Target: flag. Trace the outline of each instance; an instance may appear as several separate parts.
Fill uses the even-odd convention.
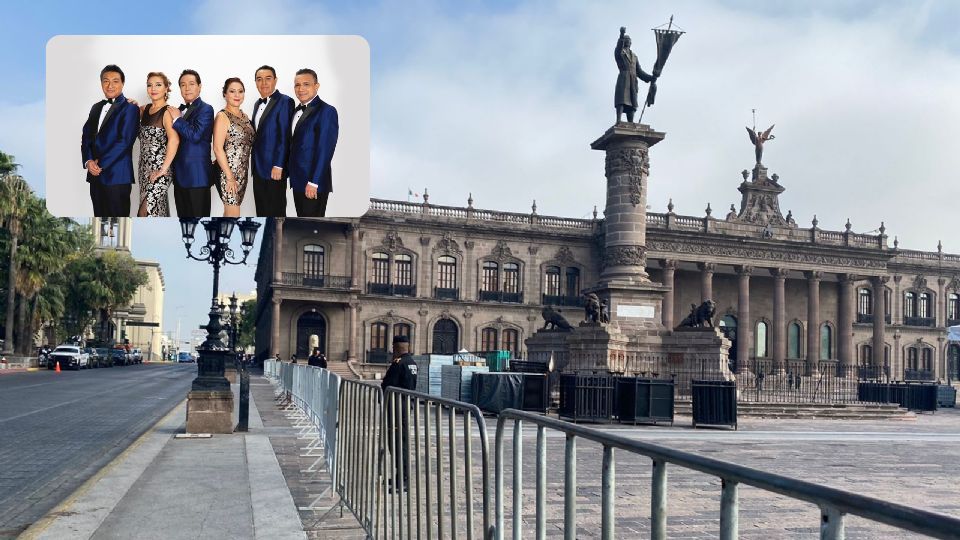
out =
[[[652,75],[658,78],[661,74],[664,66],[671,52],[673,47],[683,32],[667,29],[668,30],[654,29],[657,47],[657,58],[652,71]],[[653,106],[657,90],[656,82],[654,81],[649,85],[646,106]]]

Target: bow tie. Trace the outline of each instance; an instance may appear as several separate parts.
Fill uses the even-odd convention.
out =
[[[105,104],[114,104],[115,100],[115,98],[111,98],[109,99],[104,99],[102,103]]]
[[[190,105],[185,104],[182,104],[178,107],[181,112],[190,107],[188,106]]]
[[[268,100],[268,98],[260,98],[259,100],[258,98],[257,104],[258,106],[266,104]]]
[[[301,104],[302,105],[298,105],[295,109],[295,112],[304,111],[306,107],[305,105]]]

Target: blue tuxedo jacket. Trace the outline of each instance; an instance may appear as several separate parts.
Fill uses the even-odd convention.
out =
[[[101,184],[110,186],[135,183],[132,155],[132,149],[139,131],[139,108],[127,102],[126,98],[121,94],[115,100],[98,131],[98,124],[104,102],[97,102],[91,109],[88,119],[83,127],[81,143],[82,166],[89,160],[98,160],[98,164],[103,170],[98,177],[87,172],[86,182],[90,182],[95,178],[100,178]]]
[[[290,141],[290,151],[286,170],[292,190],[304,194],[308,181],[317,184],[319,192],[332,192],[332,177],[331,162],[335,151],[339,128],[337,111],[333,106],[324,102],[317,96],[308,105],[302,114]]]
[[[272,167],[279,167],[286,169],[289,146],[291,121],[295,105],[292,98],[276,91],[270,97],[270,101],[257,117],[257,121],[254,127],[256,131],[252,153],[252,170],[255,175],[264,179],[270,179]]]
[[[183,188],[202,188],[211,186],[211,143],[214,115],[213,108],[198,97],[182,117],[173,123],[173,127],[180,136],[180,143],[173,162],[174,178],[177,184]]]

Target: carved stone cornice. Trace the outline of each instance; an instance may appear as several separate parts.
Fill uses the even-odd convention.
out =
[[[885,261],[865,259],[845,256],[803,252],[798,250],[762,248],[757,248],[742,246],[733,246],[715,243],[688,242],[664,240],[652,240],[648,238],[647,243],[647,249],[658,253],[681,254],[689,254],[693,256],[703,256],[724,257],[769,262],[793,263],[853,268],[883,270],[887,268]]]

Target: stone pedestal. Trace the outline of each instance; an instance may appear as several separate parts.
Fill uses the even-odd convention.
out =
[[[525,340],[528,353],[528,360],[538,362],[548,363],[552,355],[554,363],[554,371],[558,372],[567,370],[569,361],[567,339],[570,334],[570,331],[552,330],[543,330],[541,329]]]
[[[588,322],[581,322],[573,331],[568,333],[567,340],[569,355],[569,361],[566,371],[595,371],[624,372],[626,369],[628,349],[630,349],[630,338],[614,325]]]
[[[232,415],[234,400],[232,391],[192,391],[188,393],[186,433],[217,433],[222,434],[233,433],[233,424]]]

